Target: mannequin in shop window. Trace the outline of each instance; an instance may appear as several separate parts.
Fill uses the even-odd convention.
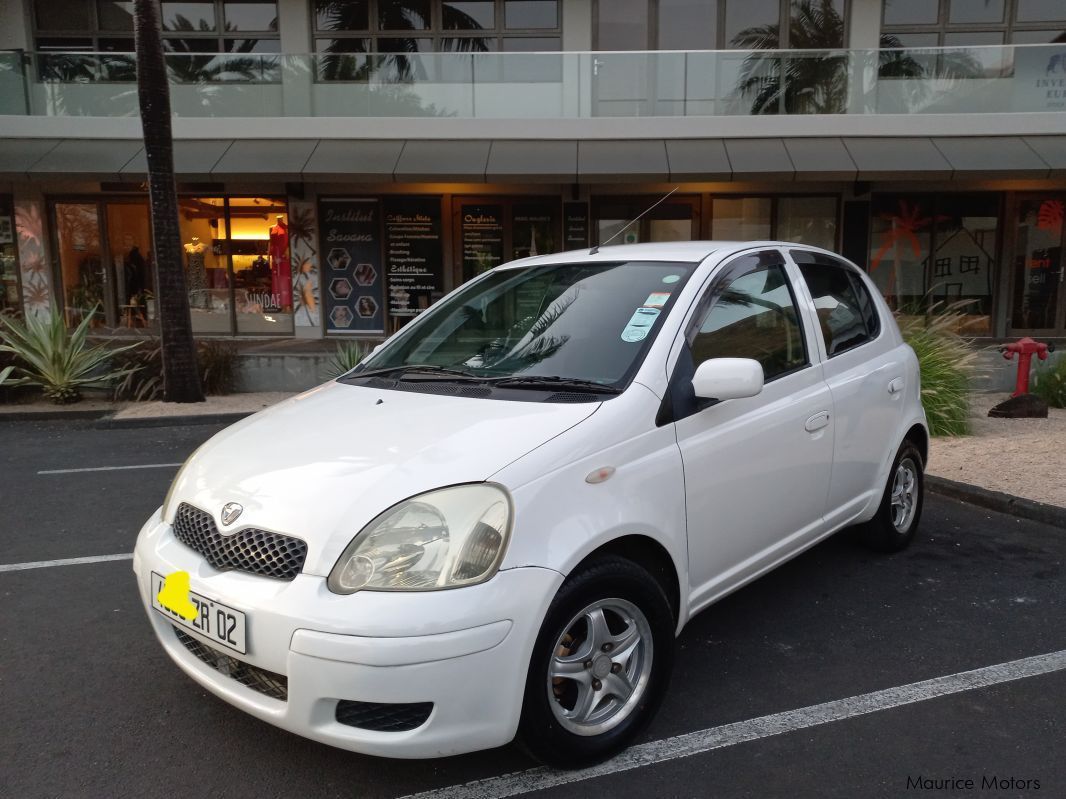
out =
[[[272,294],[276,297],[281,310],[286,312],[291,311],[292,303],[292,286],[291,269],[289,257],[289,235],[284,215],[277,215],[276,224],[269,229],[269,252],[272,276]]]
[[[191,307],[208,309],[210,305],[205,262],[207,247],[197,236],[193,236],[189,242],[184,245],[184,250],[186,257],[186,286]]]

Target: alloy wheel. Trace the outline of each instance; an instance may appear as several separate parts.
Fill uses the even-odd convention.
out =
[[[570,620],[555,645],[549,667],[547,686],[551,708],[555,717],[564,728],[575,734],[586,736],[599,735],[614,729],[626,719],[638,705],[648,686],[653,663],[653,640],[649,622],[637,606],[623,598],[601,599],[586,607]]]

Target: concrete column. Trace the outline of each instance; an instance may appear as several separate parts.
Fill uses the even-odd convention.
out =
[[[20,0],[0,2],[0,50],[33,50],[30,36],[30,19],[26,11],[28,4],[24,5]]]
[[[562,50],[566,52],[562,72],[563,84],[565,88],[564,103],[564,114],[571,117],[588,116],[591,108],[591,58],[583,53],[592,50],[592,0],[568,0],[560,2],[562,18]]]
[[[286,116],[312,116],[314,82],[313,61],[309,54],[313,52],[311,24],[310,0],[284,0],[278,3],[278,19],[282,60],[282,109]]]
[[[851,0],[848,24],[848,40],[845,45],[852,50],[849,66],[849,105],[848,112],[856,114],[865,113],[875,100],[878,60],[876,53],[871,52],[879,48],[882,0]]]

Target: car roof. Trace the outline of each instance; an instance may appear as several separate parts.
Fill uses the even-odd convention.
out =
[[[676,262],[700,262],[713,253],[746,250],[754,247],[769,246],[780,247],[787,246],[796,247],[794,243],[770,241],[681,241],[677,242],[651,242],[634,244],[605,246],[601,248],[583,249],[519,259],[496,268],[506,269],[562,263],[626,261],[630,260]]]

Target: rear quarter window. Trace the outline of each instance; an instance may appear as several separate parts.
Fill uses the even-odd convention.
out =
[[[862,280],[846,265],[827,256],[806,251],[791,251],[791,255],[797,263],[814,302],[819,325],[829,358],[875,339],[880,329],[878,313],[872,297]]]

